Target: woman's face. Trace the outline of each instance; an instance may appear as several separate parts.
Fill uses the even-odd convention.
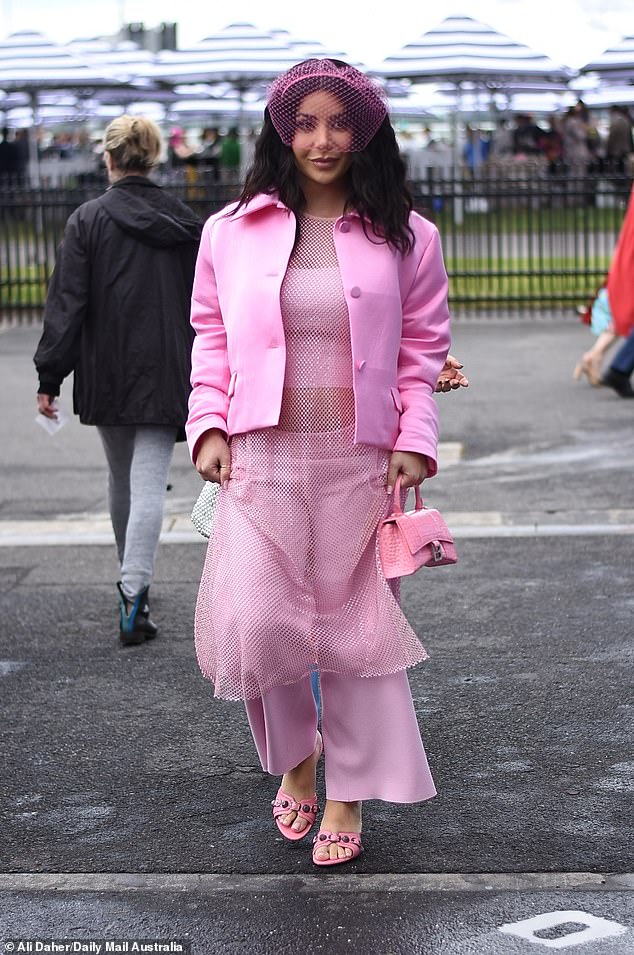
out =
[[[296,129],[292,147],[298,172],[312,182],[323,185],[330,185],[343,177],[350,166],[350,151],[353,133],[341,102],[334,94],[326,91],[318,91],[305,97],[300,104],[296,116]]]

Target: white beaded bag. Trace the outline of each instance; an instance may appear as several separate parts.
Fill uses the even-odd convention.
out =
[[[191,515],[192,522],[197,531],[205,538],[209,538],[211,533],[220,486],[218,483],[210,482],[205,482],[201,491],[194,505]]]

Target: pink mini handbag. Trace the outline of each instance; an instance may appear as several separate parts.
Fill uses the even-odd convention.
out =
[[[414,511],[403,512],[400,502],[401,488],[401,475],[396,480],[393,495],[392,512],[380,523],[378,535],[379,552],[383,573],[386,579],[410,575],[423,566],[437,566],[456,563],[457,555],[452,535],[438,510],[424,507],[419,486],[415,487],[416,506]]]

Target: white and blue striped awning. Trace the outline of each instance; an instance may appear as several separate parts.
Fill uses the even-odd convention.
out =
[[[375,72],[385,77],[435,80],[450,79],[454,82],[469,81],[500,84],[507,80],[563,83],[571,77],[572,72],[546,56],[496,31],[492,28],[470,17],[452,16],[447,18],[437,27],[425,33],[417,40],[407,45],[399,52],[385,59]]]
[[[597,73],[603,81],[612,82],[619,84],[634,84],[634,36],[625,36],[615,45],[607,49],[596,59],[590,62],[581,68],[580,73]]]
[[[365,72],[366,67],[360,62],[353,59],[344,51],[328,48],[318,40],[306,40],[294,37],[289,31],[282,29],[273,29],[270,34],[276,39],[283,43],[294,55],[297,63],[310,58],[328,58],[341,60]]]
[[[239,23],[230,25],[217,34],[205,38],[188,49],[162,51],[157,54],[155,63],[147,75],[163,83],[179,84],[227,82],[240,87],[247,87],[260,82],[271,81],[282,72],[298,62],[297,52],[290,48],[285,43],[268,32],[260,30],[251,24]]]
[[[141,48],[134,41],[127,41],[111,43],[101,38],[77,39],[64,45],[73,55],[109,76],[113,77],[121,82],[140,84],[148,84],[147,71],[156,62],[156,54]]]
[[[0,88],[6,91],[27,90],[32,92],[40,90],[88,89],[121,86],[121,81],[98,65],[92,65],[78,57],[65,47],[55,44],[38,32],[27,31],[13,34],[0,42]]]

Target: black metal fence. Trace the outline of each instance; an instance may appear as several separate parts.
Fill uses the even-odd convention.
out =
[[[624,213],[632,181],[621,176],[586,176],[582,178],[546,174],[541,170],[519,176],[497,175],[492,169],[475,179],[430,168],[426,178],[412,184],[417,210],[435,222],[440,230],[450,282],[450,296],[453,312],[467,316],[543,313],[557,315],[585,303],[605,278]],[[0,187],[0,319],[4,324],[39,320],[58,245],[68,216],[81,203],[100,194],[106,183],[96,178],[58,188]],[[199,180],[194,182],[170,181],[166,185],[204,218],[235,197],[238,188]]]

